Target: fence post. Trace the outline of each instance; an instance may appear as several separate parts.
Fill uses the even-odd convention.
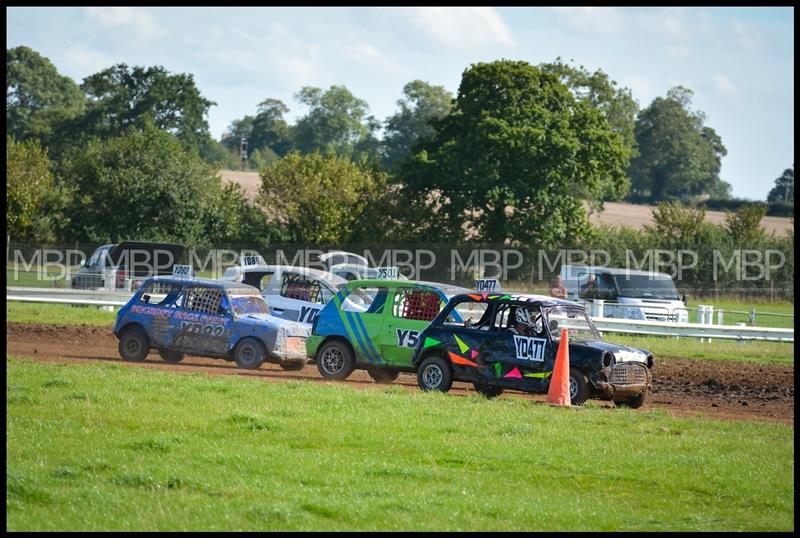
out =
[[[756,326],[756,313],[754,305],[750,313],[750,323],[752,326]]]
[[[719,325],[723,325],[723,309],[719,309],[717,312],[717,324]]]
[[[713,312],[714,308],[713,305],[708,305],[707,309],[707,324],[709,325],[713,325]],[[712,339],[708,337],[707,342],[710,343],[712,342]]]
[[[746,326],[746,323],[744,323],[739,322],[735,324],[737,325],[735,326],[744,327]],[[743,339],[739,338],[738,340],[737,338],[737,343],[740,345],[742,345],[744,341]]]
[[[710,323],[709,312],[709,305],[698,305],[698,323],[702,325],[706,325]],[[706,342],[710,340],[705,337],[701,337],[700,340],[702,342]]]
[[[594,299],[592,303],[592,317],[600,318],[604,318],[604,300]]]

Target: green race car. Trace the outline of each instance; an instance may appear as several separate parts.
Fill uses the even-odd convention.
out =
[[[442,309],[447,303],[450,296],[469,291],[463,288],[447,286],[435,283],[404,280],[365,279],[349,282],[323,307],[313,324],[312,334],[307,340],[307,355],[316,361],[319,370],[324,378],[340,380],[345,379],[355,368],[364,368],[376,382],[393,382],[401,371],[413,372],[412,358],[419,334]]]

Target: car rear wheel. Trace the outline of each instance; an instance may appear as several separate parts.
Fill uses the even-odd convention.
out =
[[[302,370],[305,366],[305,362],[295,361],[288,362],[282,362],[279,364],[282,369],[289,371],[297,371]]]
[[[179,352],[171,350],[159,350],[159,354],[164,361],[170,363],[175,364],[180,363],[183,359],[185,355]]]
[[[244,369],[258,369],[264,361],[266,357],[266,353],[264,347],[259,341],[254,338],[248,337],[240,341],[237,345],[234,351],[234,359],[238,367]]]
[[[589,398],[589,385],[585,375],[581,371],[576,368],[570,368],[569,384],[570,402],[573,405],[582,405]]]
[[[440,357],[436,356],[431,356],[423,361],[420,365],[417,371],[418,384],[421,389],[425,391],[435,391],[446,392],[450,390],[453,380],[453,374],[451,364]]]
[[[641,407],[646,403],[649,391],[646,390],[639,395],[635,397],[623,400],[615,400],[614,402],[616,406],[621,407],[628,407],[633,409],[637,409]]]
[[[327,379],[340,380],[346,379],[352,372],[355,367],[355,360],[352,352],[348,345],[339,340],[333,340],[325,343],[319,350],[317,356],[317,366],[321,375]]]
[[[398,377],[400,372],[396,370],[383,368],[368,368],[367,371],[370,377],[377,383],[391,383],[395,381]]]
[[[144,361],[148,354],[149,350],[149,342],[147,337],[140,328],[129,328],[122,333],[119,340],[119,352],[121,357],[125,360],[139,362]]]
[[[475,390],[487,398],[493,398],[498,396],[502,394],[504,390],[502,387],[495,386],[484,384],[479,383],[475,383],[474,386]]]

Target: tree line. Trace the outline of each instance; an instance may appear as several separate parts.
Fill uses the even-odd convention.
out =
[[[601,70],[592,71],[560,59],[539,65],[506,60],[474,64],[465,69],[457,94],[418,79],[405,85],[396,113],[381,121],[370,114],[368,104],[339,84],[327,89],[303,86],[294,98],[308,110],[291,125],[287,120],[288,104],[266,97],[252,114],[233,121],[220,142],[210,136],[206,116],[213,103],[201,94],[191,74],[173,74],[161,67],[131,67],[120,63],[85,78],[80,85],[60,74],[49,60],[26,46],[7,50],[7,224],[14,239],[42,242],[105,242],[131,238],[173,240],[191,244],[298,242],[317,243],[385,241],[486,242],[548,247],[581,241],[593,236],[584,204],[599,208],[604,201],[642,198],[654,202],[702,197],[730,198],[730,186],[718,176],[726,148],[701,111],[691,109],[692,90],[678,86],[640,110],[629,89],[620,86]],[[246,137],[248,165],[261,173],[262,186],[255,200],[248,200],[237,185],[221,185],[219,168],[238,168],[241,137]],[[776,180],[774,199],[793,200],[793,167]]]

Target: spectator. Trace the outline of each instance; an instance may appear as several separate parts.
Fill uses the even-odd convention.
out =
[[[566,299],[567,297],[567,291],[563,284],[562,279],[560,275],[556,275],[552,282],[551,281],[550,295],[557,298]]]
[[[596,298],[597,289],[596,274],[590,274],[585,284],[581,286],[581,291],[580,296],[584,298]]]

